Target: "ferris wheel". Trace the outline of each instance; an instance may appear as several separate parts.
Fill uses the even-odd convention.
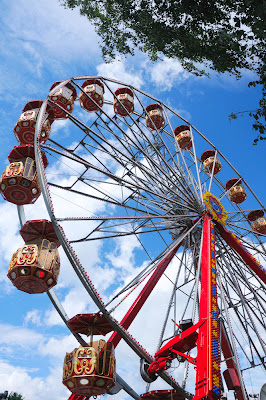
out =
[[[9,154],[10,164],[2,175],[0,184],[3,197],[17,205],[22,226],[20,231],[26,245],[13,255],[7,275],[16,287],[30,293],[47,292],[55,307],[81,346],[67,354],[64,363],[63,383],[73,394],[69,397],[76,400],[103,394],[115,394],[122,388],[135,399],[218,399],[232,392],[238,400],[247,399],[250,381],[255,382],[254,374],[262,380],[265,373],[266,357],[265,262],[266,210],[252,189],[233,166],[205,136],[168,106],[140,90],[116,80],[92,76],[82,76],[53,84],[46,101],[36,100],[27,103],[14,129],[19,144]],[[95,312],[68,317],[53,289],[60,277],[59,251],[60,244],[78,278],[94,303]],[[140,394],[137,383],[132,389],[120,373],[116,376],[114,350],[122,339],[139,358],[139,380],[145,383],[146,389]],[[34,203],[42,193],[51,220],[25,221],[22,205]],[[52,133],[58,119],[64,121],[66,134]],[[100,259],[92,265],[89,258],[96,250]],[[123,359],[118,359],[117,372],[123,368]],[[110,333],[109,339],[103,341],[102,336]],[[101,335],[100,340],[92,341],[96,335]]]

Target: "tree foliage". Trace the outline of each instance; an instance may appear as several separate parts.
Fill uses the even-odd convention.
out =
[[[8,397],[8,400],[22,400],[24,399],[22,395],[17,393],[18,392],[11,392]]]
[[[115,58],[117,54],[134,54],[134,49],[137,48],[147,53],[152,60],[156,60],[161,57],[177,58],[185,69],[197,75],[206,74],[205,69],[207,67],[221,73],[227,72],[239,78],[243,69],[255,72],[259,76],[257,80],[250,82],[249,86],[260,86],[262,90],[262,98],[256,110],[248,112],[254,119],[253,127],[258,133],[260,139],[265,132],[266,103],[265,96],[266,88],[265,65],[265,28],[266,0],[121,0],[61,0],[64,6],[71,8],[79,7],[80,13],[88,18],[94,25],[102,41],[102,52],[105,60],[109,61]],[[233,113],[230,118],[236,118],[238,113]]]

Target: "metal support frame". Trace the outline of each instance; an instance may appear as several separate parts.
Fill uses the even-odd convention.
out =
[[[221,345],[223,354],[227,367],[227,368],[231,368],[234,369],[240,383],[240,387],[236,389],[235,388],[235,393],[238,400],[246,400],[247,396],[245,394],[245,389],[244,385],[242,381],[242,376],[240,372],[240,375],[235,361],[235,357],[231,348],[229,340],[223,324],[221,324]],[[242,391],[242,385],[244,389],[244,394]]]
[[[158,264],[153,274],[132,305],[120,323],[121,326],[126,329],[130,326],[133,321],[144,304],[154,288],[163,274],[179,248],[182,244],[184,239],[191,230],[194,229],[195,225],[186,233],[186,235],[181,237],[181,238],[173,248],[170,252],[168,252],[164,258]],[[122,338],[116,330],[108,340],[113,343],[114,347],[116,347]]]
[[[214,226],[210,214],[205,214],[203,225],[202,248],[202,256],[200,266],[201,280],[201,289],[199,313],[199,321],[195,324],[174,337],[155,354],[155,360],[149,367],[148,372],[151,371],[160,364],[160,360],[167,358],[172,359],[179,355],[196,366],[196,374],[195,395],[193,400],[197,400],[207,398],[210,400],[216,400],[221,397],[222,382],[220,370],[220,365],[221,361],[220,354],[220,325],[217,295],[216,261],[215,256],[215,237]],[[197,355],[196,359],[185,353],[190,351],[193,347],[197,347]],[[166,368],[162,361],[162,370]]]
[[[221,395],[221,387],[222,383],[220,369],[220,325],[218,309],[217,296],[216,262],[215,257],[215,241],[214,226],[210,216],[206,213],[203,224],[203,243],[201,269],[201,293],[200,298],[199,321],[203,322],[199,328],[197,346],[197,362],[195,395],[194,400],[201,399],[207,397],[210,399],[218,399]]]
[[[266,273],[265,269],[253,256],[243,245],[237,237],[232,233],[227,230],[223,225],[218,222],[216,222],[216,226],[218,229],[220,234],[230,247],[232,247],[240,256],[243,260],[262,281],[266,284]]]

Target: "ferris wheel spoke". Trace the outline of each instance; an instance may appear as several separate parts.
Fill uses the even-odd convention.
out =
[[[120,323],[120,325],[127,329],[128,329],[131,324],[142,307],[151,293],[167,267],[184,240],[193,229],[199,224],[199,220],[194,223],[194,225],[187,231],[177,240],[174,243],[171,250],[167,252],[166,256],[160,261],[155,270],[153,275],[152,275],[147,283],[141,292]],[[115,348],[119,342],[121,338],[116,331],[109,340],[113,343]]]
[[[56,153],[69,158],[78,162],[82,162],[82,163],[86,168],[94,170],[105,175],[109,178],[112,178],[116,182],[124,183],[122,184],[132,190],[132,185],[134,189],[136,187],[139,189],[147,192],[155,196],[159,196],[160,198],[164,198],[168,200],[165,196],[159,193],[158,190],[155,193],[154,190],[149,189],[149,185],[142,186],[136,182],[139,179],[131,180],[135,175],[130,170],[130,181],[122,178],[105,170],[103,170],[92,164],[88,162],[79,156],[73,154],[73,152],[69,153],[67,149],[64,149],[67,153],[61,151],[57,149],[52,148],[49,146],[44,146],[44,147],[56,152]],[[191,208],[191,210],[196,210],[189,205],[190,203],[186,206],[184,205],[187,203],[178,202],[175,197],[180,198],[180,196],[170,188],[168,186],[166,193],[170,191],[174,194],[172,201],[181,207]],[[181,201],[185,201],[184,200],[181,196]],[[157,189],[153,185],[153,189]],[[160,192],[163,193],[163,191]],[[84,181],[84,176],[83,179]],[[158,183],[158,178],[157,181]]]
[[[121,177],[99,168],[79,157],[73,156],[73,154],[69,154],[67,157],[75,161],[80,162],[87,168],[92,169],[104,175],[109,178],[113,179],[114,183],[121,184],[125,187],[132,191],[137,189],[147,193],[152,196],[159,197],[157,198],[163,199],[168,202],[170,201],[180,207],[189,209],[195,212],[195,209],[184,203],[179,202],[174,198],[169,199],[166,195],[155,192],[147,187],[139,185],[133,181],[126,180]],[[58,154],[65,156],[65,153],[61,152],[60,150],[52,149],[54,151]],[[77,179],[76,182],[80,183],[80,179]],[[52,147],[44,146],[49,148],[50,151]],[[85,181],[85,177],[82,177],[82,180]],[[138,192],[138,196],[141,196],[140,192]]]
[[[108,131],[123,148],[123,152],[124,151],[127,153],[132,157],[138,152],[139,152],[141,148],[141,144],[137,141],[133,141],[129,139],[129,137],[120,125],[116,122],[116,118],[114,117],[107,122],[102,118],[102,114],[100,113],[99,112],[98,117],[101,121],[103,125],[99,125],[99,123],[97,123],[97,128],[100,133],[104,136],[102,132],[102,129],[107,129]],[[111,129],[108,126],[111,121],[119,130],[122,135],[117,134]]]
[[[125,124],[131,131],[134,136],[135,139],[139,145],[142,151],[146,154],[145,150],[145,146],[143,146],[143,142],[144,143],[148,144],[149,147],[153,148],[154,153],[158,156],[158,159],[161,165],[165,168],[170,171],[172,169],[170,165],[166,160],[166,154],[162,155],[157,149],[155,143],[153,142],[149,139],[147,134],[145,134],[145,130],[148,128],[142,129],[139,124],[140,120],[138,118],[138,123],[136,124],[137,121],[129,114],[128,116],[132,123],[132,125],[129,125],[126,120],[123,121]],[[145,109],[136,92],[135,91],[135,95],[139,102],[144,112]],[[114,95],[115,98],[117,96],[113,92],[108,84],[106,84],[106,85],[113,96]],[[137,130],[136,131],[132,129],[132,126],[136,126]],[[157,129],[155,129],[157,134],[158,133]],[[156,128],[155,125],[154,128]],[[163,149],[166,150],[166,148]]]
[[[242,226],[236,225],[232,223],[230,223],[231,228],[232,227],[236,227],[235,228],[244,230],[251,233],[256,236],[258,236],[254,233],[255,232],[250,229]],[[260,234],[261,236],[266,237],[266,235],[261,233]]]
[[[192,186],[194,190],[194,195],[201,203],[202,201],[201,184],[198,172],[198,167],[195,150],[194,144],[193,147],[194,152],[195,158],[194,156],[194,161],[196,168],[198,180],[198,189],[200,190],[201,196],[201,197],[198,196],[198,192],[196,188],[194,180],[190,170],[187,166],[187,164],[185,160],[185,158],[178,144],[178,153],[182,159],[184,165],[187,173],[188,180]],[[166,110],[164,110],[169,125],[172,133],[174,137],[174,132],[169,118]],[[191,134],[192,144],[194,143],[193,140],[193,136],[191,131]]]
[[[138,226],[134,226],[133,223],[135,219],[134,216],[129,218],[132,220],[125,222],[121,222],[118,224],[111,224],[107,226],[106,224],[110,219],[103,219],[101,224],[99,224],[97,228],[93,228],[85,237],[76,240],[72,240],[71,243],[87,241],[92,240],[112,238],[117,236],[117,237],[133,235],[138,235],[142,233],[160,232],[169,229],[162,224],[153,224],[151,225],[146,223],[145,218]],[[67,221],[90,220],[90,218],[83,217],[85,218],[70,219],[64,218],[57,218],[58,222],[63,221]],[[94,233],[105,233],[109,235],[90,237]],[[187,227],[185,224],[181,224],[180,227],[181,230]],[[93,216],[91,220],[98,220],[98,218],[93,218]],[[132,226],[130,231],[128,225]],[[122,231],[118,229],[122,227]],[[154,230],[149,228],[154,227]],[[124,220],[121,217],[120,220]],[[110,221],[113,221],[112,218]]]
[[[211,190],[211,188],[214,175],[215,164],[217,159],[217,150],[215,150],[214,160],[211,173],[210,178],[209,186],[208,191],[209,193]]]
[[[196,200],[195,199],[195,194],[193,194],[193,191],[191,191],[189,182],[185,182],[184,179],[184,171],[180,169],[180,167],[175,159],[173,159],[173,156],[166,145],[162,137],[162,134],[156,128],[156,133],[159,137],[161,142],[164,144],[164,149],[167,149],[167,151],[172,161],[174,166],[175,166],[177,171],[179,172],[179,177],[177,174],[176,178],[177,178],[179,183],[183,189],[187,192],[187,196],[191,198],[192,201]],[[135,95],[140,103],[143,110],[144,110],[146,116],[146,111],[144,107],[144,106],[139,98],[138,94],[135,91]],[[154,144],[150,144],[154,147],[154,149],[157,153],[157,150]],[[174,171],[171,167],[172,172],[176,174],[175,169]],[[173,130],[172,133],[173,135]],[[183,175],[183,180],[182,178]]]
[[[196,168],[196,172],[198,181],[198,186],[200,193],[200,200],[203,205],[203,199],[202,186],[200,176],[198,164],[196,152],[195,146],[194,137],[192,130],[192,126],[190,124],[190,131],[192,142],[193,152],[194,160]]]
[[[243,246],[241,242],[236,236],[234,236],[219,223],[217,221],[216,226],[221,236],[227,243],[230,246],[239,254],[242,259],[265,284],[266,282],[266,273],[264,269],[260,264]]]
[[[175,191],[172,190],[172,188],[163,184],[162,188],[161,182],[158,178],[158,175],[156,179],[155,180],[154,176],[147,176],[147,174],[144,170],[143,173],[149,181],[153,183],[153,190],[155,190],[157,194],[158,193],[158,189],[160,189],[160,193],[164,194],[165,192],[166,196],[169,192],[169,188],[172,192],[172,197],[174,194],[174,198],[180,200],[186,204],[190,205],[193,209],[194,205],[189,201],[188,201],[181,195]],[[130,178],[134,177],[135,181],[138,182],[138,175],[135,176],[135,175],[132,169],[130,172]],[[140,180],[140,183],[146,185],[144,186],[150,188],[150,182],[148,185],[147,182],[142,180],[144,179]]]
[[[134,138],[137,142],[141,148],[141,152],[138,148],[141,154],[145,155],[151,168],[152,166],[151,161],[147,158],[146,154],[150,149],[149,156],[153,158],[151,159],[157,158],[158,162],[161,166],[163,168],[167,171],[172,173],[173,171],[170,166],[169,161],[171,160],[167,159],[167,154],[162,154],[160,151],[160,147],[158,143],[155,144],[155,143],[150,140],[148,136],[144,134],[144,131],[140,129],[138,134],[137,129],[133,129],[134,125],[137,121],[133,120],[134,121],[132,125],[128,124],[128,123],[125,119],[123,122],[130,131]]]
[[[144,212],[142,213],[146,213],[146,211],[144,210],[134,208],[136,207],[129,206],[125,204],[122,202],[113,201],[109,200],[106,198],[104,198],[96,196],[86,193],[76,190],[72,189],[70,190],[69,188],[50,182],[49,181],[49,186],[54,187],[61,190],[70,192],[71,193],[76,194],[90,198],[112,204],[116,206],[119,206],[125,208],[123,209],[127,209],[135,211],[139,213]],[[66,199],[64,200],[67,201],[73,204],[76,204],[71,201]],[[59,196],[55,193],[54,192],[55,196]]]
[[[171,181],[171,178],[163,168],[156,162],[155,162],[154,158],[151,158],[149,154],[143,151],[143,148],[136,143],[136,140],[133,144],[137,145],[139,151],[140,151],[145,154],[147,158],[152,164],[153,168],[155,167],[160,173],[164,175],[164,177]],[[123,135],[127,136],[131,141],[133,139],[129,138],[125,131],[113,120],[113,122],[117,129],[121,131],[122,130]],[[115,135],[116,138],[125,149],[127,152],[128,150],[128,149],[121,141],[120,137],[117,135]],[[92,131],[90,127],[89,131],[95,135],[98,136],[95,131]],[[107,118],[108,116],[104,110],[101,111]],[[80,90],[84,92],[82,88],[77,85],[75,86],[78,86]],[[106,142],[106,141],[103,136],[101,138],[102,140]],[[143,165],[137,165],[139,168],[143,167]],[[121,154],[122,152],[116,148],[117,151]],[[107,144],[111,146],[110,142]],[[125,153],[122,154],[125,156]],[[91,135],[89,135],[92,139]],[[135,161],[130,160],[133,162]]]
[[[166,326],[169,318],[170,313],[172,306],[173,301],[176,294],[176,290],[179,278],[181,271],[182,265],[186,250],[187,250],[185,246],[184,246],[182,254],[176,276],[172,292],[170,298],[167,310],[166,311],[165,319],[163,323],[159,338],[157,347],[157,351],[159,350],[163,342],[163,340],[165,333]]]
[[[252,337],[253,331],[254,333],[253,327],[246,318],[244,314],[241,314],[240,309],[240,307],[232,307],[233,311],[237,318],[243,330],[242,331],[241,339],[238,339],[238,338],[235,331],[234,338],[237,341],[241,348],[242,348],[241,342],[243,343],[244,334],[246,336],[245,343],[245,344],[248,348],[249,352],[252,357],[252,360],[250,360],[250,356],[245,352],[243,352],[245,355],[247,360],[252,367],[253,357],[253,351],[255,352],[257,356],[260,359],[262,366],[263,364],[265,368],[264,359],[264,358],[260,353]],[[231,295],[228,291],[224,285],[223,286],[223,290],[225,291],[226,295],[229,300],[229,310],[230,308],[230,303]],[[250,333],[249,331],[250,328]]]
[[[147,146],[146,142],[148,142],[149,147],[152,143],[146,139],[148,139],[140,129],[140,133],[142,133],[142,136],[138,135],[137,134],[134,130],[131,125],[127,124],[127,121],[121,121],[130,131],[133,136],[133,138],[128,135],[125,130],[122,129],[119,124],[116,123],[117,118],[116,114],[112,120],[114,120],[115,125],[119,128],[123,136],[118,138],[125,141],[125,150],[128,150],[128,146],[132,146],[135,150],[134,152],[131,152],[131,156],[137,158],[138,154],[139,155],[143,157],[144,155],[146,159],[151,170],[154,166],[154,156],[151,163],[151,154],[149,154],[144,150]],[[168,171],[170,166],[166,164],[164,159],[163,158],[164,163],[165,164],[163,164],[161,159],[157,157],[157,160],[161,168],[166,168]],[[117,138],[117,135],[114,136]],[[134,122],[135,124],[135,120],[133,120]]]
[[[124,153],[120,151],[114,146],[104,138],[104,135],[98,135],[94,132],[96,136],[98,136],[99,140],[101,140],[109,147],[111,147],[114,152],[114,154],[120,154],[120,158],[116,156],[115,160],[119,162],[126,169],[126,165],[121,156],[127,161],[136,166],[137,164],[134,160]],[[112,156],[112,155],[109,150],[109,152],[108,153],[108,148],[106,149],[100,142],[95,139],[95,137],[90,136],[88,130],[89,128],[85,125],[84,125],[82,130],[87,132],[85,137],[89,137],[102,149],[107,153]],[[55,141],[51,141],[55,144],[56,143],[59,147],[65,151],[66,154],[70,150],[66,148],[61,145],[57,144]],[[71,150],[70,155],[69,153],[69,158],[73,158],[74,150]],[[82,162],[82,158],[78,156],[80,155],[75,154],[75,157],[79,159],[81,163]],[[72,116],[76,121],[77,122],[81,122],[75,118]],[[141,169],[142,165],[143,164],[138,164],[138,165]],[[81,142],[79,143],[84,143],[84,137]],[[78,144],[75,149],[76,151],[78,147]],[[145,168],[146,174],[147,172],[147,168]],[[145,184],[149,183],[147,182],[145,181]],[[127,171],[130,172],[131,174],[131,171]]]
[[[223,261],[227,268],[230,275],[230,280],[232,281],[231,290],[232,288],[239,297],[240,305],[237,307],[233,307],[233,310],[238,318],[253,348],[257,355],[260,359],[264,366],[266,367],[264,363],[263,358],[260,353],[252,338],[250,333],[248,327],[249,326],[253,335],[255,331],[255,335],[265,355],[266,353],[266,349],[265,344],[262,340],[252,316],[250,311],[245,301],[244,295],[242,291],[238,280],[236,279],[230,263],[223,257]],[[229,290],[225,293],[229,299],[231,298]],[[242,317],[239,310],[240,306],[243,311]],[[244,317],[245,313],[248,317],[248,319]],[[230,305],[230,300],[229,303]]]
[[[260,305],[261,309],[260,312],[262,317],[263,313],[265,319],[265,307],[262,302],[264,301],[263,292],[264,294],[264,289],[261,282],[257,280],[257,284],[252,284],[250,279],[256,277],[253,272],[245,268],[245,264],[243,264],[243,261],[239,258],[237,256],[235,260],[236,253],[233,257],[228,257],[228,263],[231,263],[235,275],[241,284],[249,291],[245,293],[247,300],[247,305],[255,299]],[[230,277],[226,275],[226,278],[229,284],[231,281],[231,287],[234,292],[234,285]],[[253,305],[256,309],[256,307],[253,301]],[[225,253],[223,253],[223,257],[225,257]],[[236,262],[237,257],[238,258],[239,261]],[[243,274],[245,269],[245,275]],[[238,267],[241,266],[241,269]]]
[[[95,221],[101,220],[103,221],[108,220],[106,221],[113,220],[135,220],[146,219],[148,220],[161,218],[166,219],[184,219],[189,218],[187,219],[195,218],[198,216],[196,215],[165,215],[167,214],[159,215],[153,215],[145,214],[147,215],[139,216],[110,216],[80,217],[73,217],[57,218],[58,223],[59,222],[64,221],[78,221],[82,220],[87,221]]]
[[[135,230],[131,232],[125,232],[123,231],[121,232],[117,230],[111,231],[113,230],[105,230],[101,229],[99,232],[105,233],[109,235],[107,235],[92,237],[87,237],[91,235],[90,234],[85,237],[79,239],[68,241],[71,243],[79,243],[84,242],[97,240],[114,238],[118,238],[126,236],[136,235],[148,233],[157,232],[157,229],[143,231],[139,230]],[[168,228],[161,228],[160,231],[164,231],[168,230]],[[95,233],[99,231],[95,229],[94,233]]]
[[[241,258],[238,253],[237,253],[228,246],[221,240],[220,241],[219,247],[219,251],[217,255],[217,259],[221,259],[225,258],[228,262],[231,262],[234,269],[236,275],[240,275],[240,272],[237,267],[239,265],[244,270],[245,270],[246,275],[250,278],[253,276],[251,271],[248,268]],[[233,253],[231,256],[231,252]]]
[[[245,356],[249,363],[249,367],[250,367],[255,364],[253,351],[252,348],[249,343],[247,345],[251,355],[250,356],[248,355],[246,350],[245,349],[244,344],[242,344],[240,339],[236,336],[234,336],[235,341],[236,341],[238,346],[241,350]],[[243,368],[242,371],[243,373]]]
[[[110,300],[106,303],[106,307],[122,294],[136,286],[139,282],[146,278],[153,272],[155,268],[158,268],[158,262],[164,258],[168,252],[172,250],[176,243],[177,242],[174,242],[169,245],[157,256],[152,260],[150,262],[143,270],[126,285]],[[174,258],[178,259],[180,262],[180,258],[175,254]],[[165,271],[163,274],[165,275]],[[176,289],[178,290],[178,286]]]
[[[243,270],[238,268],[239,264],[236,264],[232,257],[230,257],[231,268],[235,263],[234,273],[238,278],[238,282],[242,284],[243,288],[244,289],[248,289],[248,292],[245,290],[245,298],[247,299],[246,303],[247,307],[249,307],[251,312],[253,312],[259,323],[265,328],[265,324],[263,320],[266,318],[265,299],[260,295],[260,291],[264,294],[264,290],[262,286],[252,285],[248,277],[244,274]],[[259,316],[256,315],[255,308],[259,312]],[[234,281],[232,287],[234,290]],[[257,302],[258,307],[255,306]],[[264,304],[261,302],[264,301]]]
[[[234,281],[231,277],[231,276],[227,278],[227,293],[230,293],[231,304],[230,306],[234,308],[238,308],[242,306],[242,301],[240,297],[239,298],[239,293],[236,289],[235,286]],[[240,283],[243,289],[248,288],[249,292],[245,292],[245,297],[247,300],[246,304],[247,303],[249,307],[253,306],[255,310],[257,306],[254,306],[255,302],[253,301],[257,299],[257,297],[256,299],[253,292],[248,286],[248,282],[240,276],[238,276],[239,283]],[[259,313],[262,315],[259,317],[263,319],[261,320],[257,317],[256,312],[254,312],[255,317],[256,317],[260,324],[264,325],[263,321],[262,321],[265,316],[264,307],[262,304],[259,310],[258,308]],[[220,263],[219,265],[224,268],[224,265]],[[226,274],[230,274],[230,271],[226,271]],[[223,276],[224,282],[226,278],[227,277]],[[227,262],[229,263],[232,261],[230,260]],[[233,294],[235,294],[235,298],[234,299]]]
[[[248,235],[246,240],[244,235],[240,236],[238,231],[234,229],[233,227],[232,232],[235,232],[236,237],[238,237],[239,242],[241,237],[241,241],[244,245],[247,251],[249,251],[254,257],[258,255],[261,258],[265,261],[266,261],[265,253],[262,248],[261,250],[259,247],[261,245],[257,243],[252,244],[251,240],[250,242]],[[225,248],[227,248],[227,252],[231,247],[226,243],[224,243]],[[238,257],[241,261],[242,260],[238,253],[235,253],[237,258]],[[257,280],[258,278],[257,276],[253,274],[253,275]]]
[[[266,256],[265,245],[264,247],[265,241],[263,244],[260,240],[259,243],[260,244],[254,243],[253,243],[249,240],[245,240],[245,238],[241,237],[241,241],[244,243],[245,247],[251,251],[254,256],[257,255],[259,255],[266,263]]]
[[[246,302],[247,306],[253,314],[255,317],[257,322],[265,329],[265,322],[263,321],[265,318],[265,307],[260,303],[260,307],[256,307],[254,300],[257,300],[253,294],[253,297],[249,296],[250,293],[245,293]],[[232,305],[236,310],[237,308],[240,315],[241,315],[243,319],[245,319],[247,325],[252,329],[252,326],[247,320],[241,313],[239,310],[242,304],[242,300],[238,297],[234,301],[232,297],[232,293],[234,290],[237,297],[239,295],[237,291],[235,291],[234,283],[230,278],[228,282],[230,285],[230,289],[227,293],[231,292]],[[247,285],[243,284],[243,280],[240,282],[245,286]],[[261,315],[257,316],[257,311]]]
[[[141,204],[145,209],[150,209],[150,213],[154,213],[158,214],[158,211],[162,211],[169,212],[169,207],[164,209],[162,207],[163,203],[155,202],[152,198],[150,199],[145,196],[142,196],[138,191],[135,200],[131,193],[126,199],[121,201],[120,199],[108,198],[111,197],[104,192],[100,191],[97,187],[93,187],[95,194],[90,194],[85,191],[78,190],[71,188],[68,186],[64,186],[49,181],[49,185],[56,188],[67,191],[74,194],[78,194],[82,196],[93,198],[98,200],[119,206],[129,209],[134,210],[141,213],[142,212],[146,213],[147,211],[126,204],[125,202],[128,200],[136,201],[136,204]],[[187,211],[194,212],[196,211],[189,207],[179,203],[173,199],[174,205],[173,210],[176,211],[176,204],[182,206],[182,212]],[[128,189],[132,190],[133,194],[133,188],[128,185]],[[165,200],[166,200],[165,196],[158,196]],[[98,192],[103,195],[98,197],[97,193]],[[145,200],[145,202],[141,202],[140,198]],[[158,204],[160,208],[156,207]],[[76,183],[80,183],[79,181]],[[148,190],[146,190],[150,194]],[[156,209],[158,210],[156,213]]]
[[[238,235],[239,233],[240,232],[236,230],[240,228],[241,228],[247,232],[245,236],[249,235],[248,234],[248,232],[253,234],[253,235],[260,244],[262,247],[264,251],[265,254],[266,252],[266,248],[265,248],[263,243],[261,240],[259,235],[255,232],[251,230],[240,225],[236,225],[230,222],[229,221],[229,225],[231,225],[231,227]],[[245,214],[246,211],[242,210],[239,204],[234,205],[238,208],[238,212],[242,214],[243,218],[243,220],[249,224],[250,226],[250,222]],[[261,206],[261,203],[257,197],[255,197],[256,199],[259,203]],[[253,193],[254,193],[249,186],[248,185],[249,190]],[[241,234],[242,238],[244,237],[243,233],[242,235]],[[238,172],[236,171],[239,176],[240,176]],[[240,179],[243,181],[243,178]],[[260,236],[265,236],[266,235],[262,235]],[[254,210],[250,210],[248,211],[252,211]]]
[[[250,333],[249,332],[247,325],[248,324],[244,322],[245,320],[237,308],[236,310],[235,308],[234,312],[237,317],[239,322],[241,325],[243,329],[243,331],[246,335],[248,340],[247,340],[246,344],[247,346],[248,344],[250,353],[253,354],[254,351],[261,362],[261,364],[266,370],[265,357],[265,356],[260,354],[260,353]],[[251,326],[250,329],[251,333],[253,333]],[[251,365],[252,367],[252,363],[251,361]]]

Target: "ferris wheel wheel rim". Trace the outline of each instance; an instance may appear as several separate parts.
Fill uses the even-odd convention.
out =
[[[48,205],[48,211],[51,210],[50,217],[53,223],[56,223],[57,230],[59,233],[57,221],[55,217],[53,212],[53,208],[52,204],[49,199],[49,194],[44,191],[44,187],[46,188],[45,176],[44,169],[42,166],[42,161],[40,155],[40,151],[37,134],[35,134],[35,155],[38,174],[42,188],[43,193],[45,193],[44,198],[45,201]],[[42,114],[44,114],[45,106],[45,102],[44,102],[41,109],[39,114],[38,119],[36,126],[36,133],[39,129]],[[222,153],[217,150],[217,151],[234,170],[240,177],[240,175],[234,168],[230,163],[222,154]],[[66,240],[65,245],[66,245],[65,249],[71,249],[69,244]],[[112,321],[118,329],[119,329],[119,323]],[[216,149],[214,145],[213,145],[202,135],[206,141]],[[100,305],[102,307],[101,303],[98,298],[96,305]],[[102,313],[107,313],[109,312],[103,308]],[[201,133],[197,129],[193,127],[199,134]],[[179,116],[183,121],[188,122],[180,116]],[[178,116],[174,111],[169,108],[169,109]],[[85,79],[84,77],[80,77],[80,79]],[[261,204],[257,197],[256,198],[260,204]],[[95,292],[91,297],[95,296]],[[119,82],[113,80],[115,83]],[[47,104],[48,99],[47,97],[46,104]],[[154,100],[158,100],[155,97]],[[131,339],[128,340],[131,341]],[[75,79],[77,78],[72,78]],[[104,79],[106,78],[101,78]],[[66,82],[68,81],[63,81]],[[129,86],[131,85],[126,85]],[[74,257],[69,257],[72,258]]]
[[[41,151],[39,143],[39,136],[41,132],[42,119],[43,119],[48,101],[48,96],[40,108],[36,124],[34,143],[36,167],[45,204],[50,218],[60,242],[69,260],[76,272],[81,282],[99,309],[105,316],[108,321],[119,333],[136,354],[142,359],[142,358],[151,363],[154,358],[148,354],[145,349],[139,346],[131,335],[115,320],[111,316],[104,306],[100,297],[93,286],[90,285],[81,275],[80,265],[74,254],[68,241],[64,236],[61,229],[60,231],[57,221],[54,215],[52,201],[47,189],[44,167],[41,155]],[[192,399],[193,395],[185,390],[170,376],[165,372],[161,372],[160,376],[175,389],[184,395],[184,397],[190,400]]]

